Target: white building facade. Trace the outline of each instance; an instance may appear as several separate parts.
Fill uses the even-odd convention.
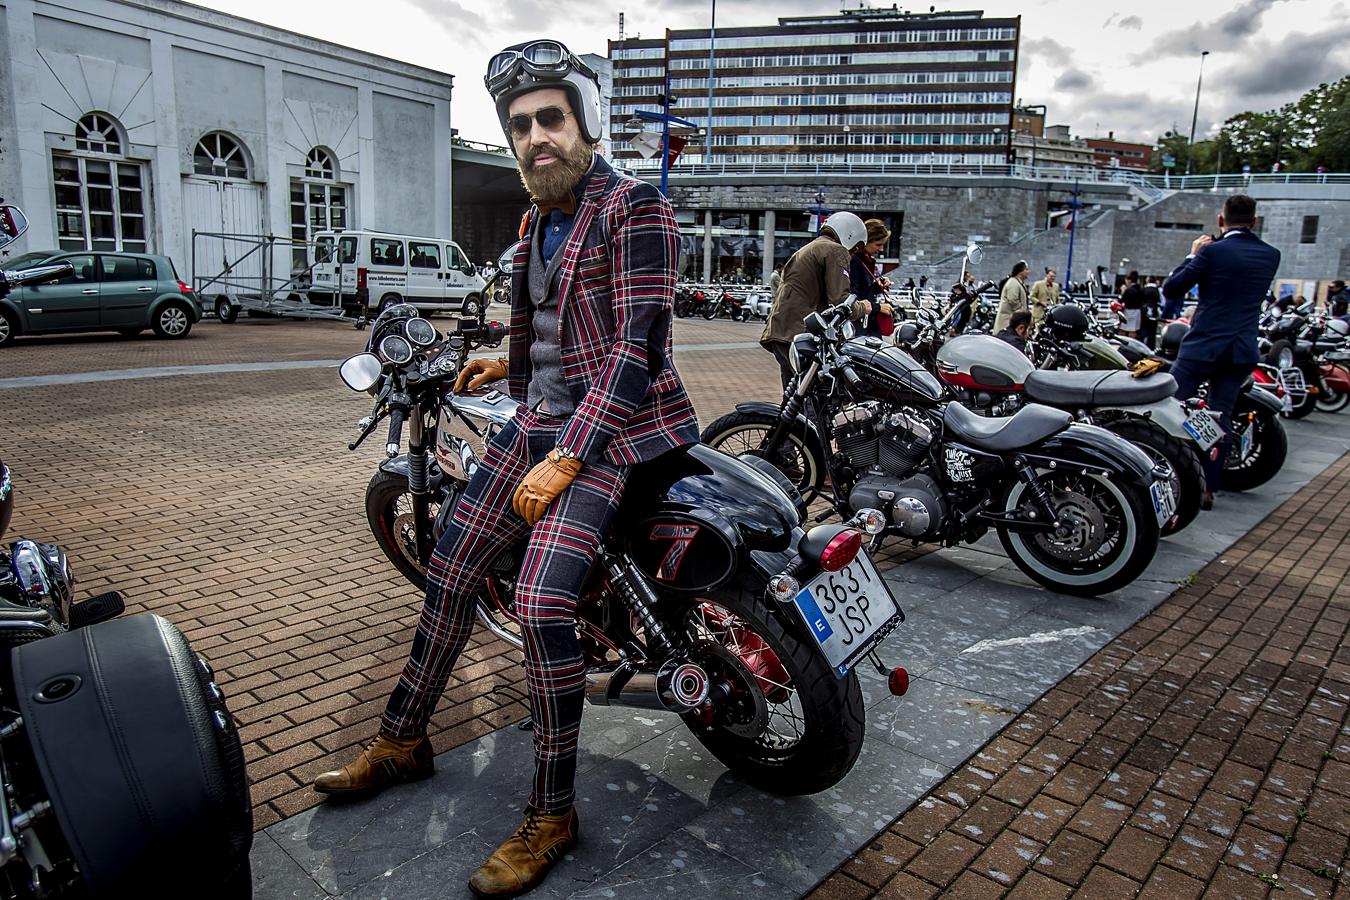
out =
[[[0,0],[0,196],[25,208],[31,231],[16,249],[147,251],[171,256],[181,278],[209,276],[228,267],[260,276],[263,252],[268,252],[272,276],[285,279],[306,265],[306,245],[318,230],[361,228],[447,238],[451,236],[450,108],[452,76],[172,0]],[[247,239],[193,238],[193,232],[244,235]]]

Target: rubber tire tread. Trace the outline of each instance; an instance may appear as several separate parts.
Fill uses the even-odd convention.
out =
[[[176,301],[172,301],[165,304],[156,315],[152,325],[152,330],[157,337],[163,339],[183,339],[189,336],[193,328],[192,314],[190,309],[183,303]],[[161,327],[161,318],[164,312],[171,308],[177,308],[182,310],[187,318],[185,331],[178,335],[170,335]]]
[[[1175,524],[1161,528],[1162,536],[1174,534],[1182,530],[1198,516],[1205,485],[1204,466],[1199,451],[1193,443],[1188,445],[1154,423],[1134,418],[1122,418],[1103,425],[1110,431],[1133,443],[1146,445],[1160,452],[1178,472],[1181,488]]]
[[[855,671],[840,679],[811,640],[786,626],[778,617],[766,612],[758,592],[732,582],[717,591],[711,599],[750,622],[755,631],[775,650],[797,686],[808,731],[796,752],[785,760],[768,763],[753,759],[753,743],[729,733],[700,727],[690,715],[684,716],[687,725],[700,743],[740,779],[767,792],[781,796],[809,795],[823,791],[838,783],[852,769],[862,749],[866,728],[863,694]]]
[[[396,569],[420,591],[426,591],[426,576],[409,562],[393,543],[391,522],[388,531],[384,526],[384,519],[399,496],[408,493],[407,478],[399,473],[378,470],[368,484],[365,496],[365,504],[367,519],[377,544]]]
[[[1255,412],[1258,420],[1264,422],[1260,454],[1255,465],[1241,470],[1224,470],[1219,488],[1225,491],[1246,491],[1264,484],[1273,478],[1282,468],[1288,453],[1288,438],[1280,416],[1263,408]]]

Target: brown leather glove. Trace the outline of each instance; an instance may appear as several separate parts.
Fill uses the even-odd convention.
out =
[[[1163,368],[1164,364],[1162,360],[1151,358],[1144,358],[1137,361],[1131,369],[1133,377],[1138,378],[1143,378],[1153,374],[1159,371]]]
[[[490,359],[478,359],[470,361],[461,369],[453,388],[453,393],[459,393],[464,390],[466,379],[468,389],[473,390],[506,377],[508,373],[508,360],[503,357],[494,360]]]
[[[517,488],[513,498],[513,509],[531,526],[535,525],[543,516],[551,503],[570,485],[582,468],[581,461],[573,458],[563,457],[555,449],[542,461],[530,470]]]

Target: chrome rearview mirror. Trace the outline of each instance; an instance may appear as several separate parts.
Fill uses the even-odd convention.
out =
[[[369,391],[378,382],[382,372],[382,365],[378,357],[371,353],[360,353],[349,358],[340,365],[339,374],[346,385],[353,390],[359,392]]]
[[[969,263],[977,265],[982,261],[982,248],[977,244],[972,242],[967,245],[965,253],[966,259]]]
[[[20,208],[14,205],[0,206],[0,248],[6,246],[19,238],[28,229],[28,221]]]

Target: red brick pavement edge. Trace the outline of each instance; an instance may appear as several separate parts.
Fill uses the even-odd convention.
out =
[[[1350,540],[1344,531],[1350,502],[1350,459],[1348,454],[1274,512],[1183,588],[1043,696],[953,774],[809,895],[810,900],[952,897],[1091,898],[1165,897],[1170,899],[1316,896],[1350,900],[1350,880],[1344,872],[1350,833],[1350,649],[1345,644],[1350,616]]]

